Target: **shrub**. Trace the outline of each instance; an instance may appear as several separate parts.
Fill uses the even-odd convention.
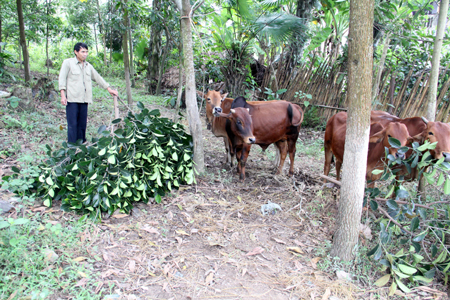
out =
[[[184,131],[184,127],[165,118],[160,118],[159,110],[150,111],[144,107],[142,103],[138,102],[138,107],[142,111],[136,114],[129,113],[125,120],[117,119],[111,123],[123,125],[123,128],[116,129],[112,135],[103,124],[99,129],[100,138],[93,139],[93,144],[89,145],[81,144],[81,139],[75,144],[63,143],[63,147],[54,151],[47,145],[47,151],[48,159],[40,165],[41,172],[37,181],[37,194],[43,198],[44,205],[51,206],[53,201],[62,200],[61,208],[66,211],[73,210],[81,214],[88,214],[93,218],[101,218],[101,212],[107,212],[111,214],[118,209],[125,213],[129,213],[133,207],[133,203],[141,200],[147,203],[152,196],[158,204],[167,192],[184,184],[190,184],[195,182],[194,173],[193,150],[192,137]]]

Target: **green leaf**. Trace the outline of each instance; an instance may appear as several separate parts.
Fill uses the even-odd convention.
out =
[[[411,291],[410,289],[406,287],[407,286],[403,284],[400,279],[395,278],[395,280],[399,288],[405,293],[410,293]]]
[[[138,101],[137,104],[138,109],[142,110],[141,111],[145,109],[145,106],[141,103],[143,102]]]
[[[108,158],[108,162],[111,164],[115,164],[116,162],[115,156],[114,155],[110,155]]]
[[[44,206],[49,207],[51,206],[51,203],[49,199],[44,200],[44,204],[43,202]]]
[[[447,178],[444,185],[444,192],[446,195],[450,194],[450,179],[448,178]]]
[[[414,276],[411,278],[415,281],[420,281],[428,284],[432,282],[433,280],[433,278],[427,278],[423,276],[417,275],[415,276]]]
[[[375,285],[379,287],[381,287],[387,284],[389,281],[391,277],[391,275],[389,274],[387,274],[377,280],[374,284]]]
[[[395,200],[391,199],[386,202],[386,203],[388,207],[392,210],[397,210],[399,208],[398,205]]]
[[[395,292],[397,289],[397,287],[396,280],[394,280],[391,285],[389,289],[389,290],[388,296],[393,296]]]
[[[398,139],[391,137],[390,138],[389,136],[388,141],[391,146],[391,147],[396,148],[400,148],[402,146],[400,141]]]
[[[410,229],[413,232],[419,227],[420,221],[418,217],[414,217],[411,222]]]
[[[47,177],[46,179],[46,183],[51,186],[54,184],[54,183],[51,177]]]
[[[384,170],[374,169],[372,172],[372,174],[376,175],[380,174],[384,172]]]
[[[398,264],[398,266],[399,270],[405,274],[410,275],[411,275],[417,272],[417,269],[403,264]]]
[[[98,153],[99,156],[103,156],[106,152],[106,148],[102,148],[104,149],[101,149]]]
[[[0,229],[6,228],[10,226],[10,223],[6,221],[0,221]]]

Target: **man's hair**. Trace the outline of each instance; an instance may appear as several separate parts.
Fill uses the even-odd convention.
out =
[[[76,44],[75,43],[74,50],[74,51],[79,52],[81,48],[83,48],[87,50],[88,50],[88,46],[84,43],[80,42]]]

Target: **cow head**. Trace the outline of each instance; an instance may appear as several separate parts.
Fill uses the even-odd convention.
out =
[[[218,113],[213,114],[217,117],[224,117],[231,121],[230,122],[231,130],[236,138],[246,144],[254,144],[256,140],[253,134],[253,125],[251,117],[249,113],[249,108],[243,108],[239,107],[234,109],[230,109],[230,114]]]
[[[388,124],[380,131],[370,136],[369,141],[371,143],[382,143],[383,146],[389,149],[389,153],[393,155],[393,156],[397,158],[404,159],[406,155],[402,153],[398,153],[397,148],[393,148],[389,143],[389,137],[395,138],[395,139],[399,140],[402,146],[405,146],[408,142],[410,138],[406,125],[400,123],[394,122]]]
[[[213,119],[215,111],[216,112],[221,113],[222,111],[221,104],[226,97],[227,97],[228,93],[222,94],[221,91],[209,90],[205,95],[202,91],[197,91],[198,95],[206,100],[206,111],[207,121],[211,124]]]
[[[431,143],[437,142],[436,148],[434,150],[430,150],[430,154],[436,159],[444,157],[446,162],[450,162],[450,126],[448,123],[436,122],[427,121],[424,117],[423,119],[427,126],[426,129],[419,134],[413,137],[414,140],[420,143],[424,143],[427,139]]]

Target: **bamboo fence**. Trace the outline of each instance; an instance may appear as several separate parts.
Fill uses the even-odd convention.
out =
[[[279,65],[275,75],[271,72],[271,68],[267,68],[264,77],[262,87],[269,87],[273,90],[280,89],[288,89],[280,98],[288,101],[301,104],[306,100],[312,105],[317,106],[320,117],[326,120],[337,112],[347,109],[346,100],[346,92],[347,74],[344,66],[337,64],[331,59],[331,55],[315,68],[316,56],[312,59],[310,65],[303,65],[291,71],[284,65]],[[381,76],[380,83],[376,98],[372,105],[373,110],[385,110],[401,118],[426,115],[427,105],[427,97],[429,85],[429,71],[423,71],[413,74],[413,68],[408,72],[403,80],[397,79],[400,75],[386,67]],[[438,89],[436,116],[436,121],[449,122],[450,104],[450,77],[444,81],[448,68],[444,69],[440,74]],[[313,99],[304,99],[295,98],[298,91],[311,95]],[[260,97],[266,96],[261,93]]]

